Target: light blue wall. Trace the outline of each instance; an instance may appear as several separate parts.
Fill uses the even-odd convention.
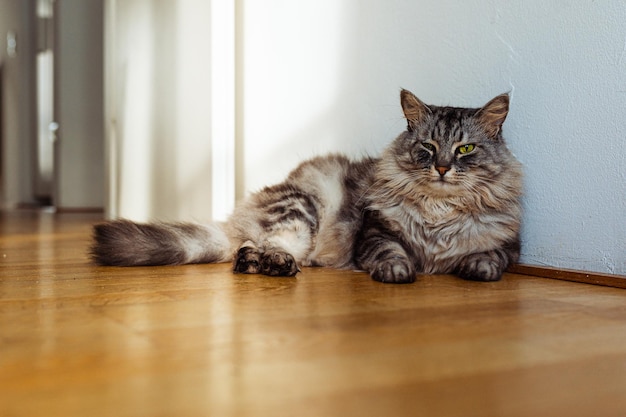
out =
[[[280,179],[299,160],[316,153],[338,150],[357,156],[377,152],[404,128],[397,96],[401,87],[410,89],[427,103],[477,107],[503,91],[511,91],[512,107],[504,132],[510,146],[525,166],[526,180],[522,263],[626,275],[626,5],[624,0],[574,1],[438,0],[372,0],[295,2],[268,0],[261,7],[251,0],[242,1],[243,43],[240,84],[244,101],[240,126],[245,146],[241,162],[246,192]]]

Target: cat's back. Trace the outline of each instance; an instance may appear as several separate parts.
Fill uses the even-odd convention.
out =
[[[324,156],[319,156],[308,160],[302,163],[288,175],[287,183],[299,188],[308,193],[319,198],[326,211],[332,212],[340,209],[342,205],[349,203],[353,204],[362,199],[363,193],[370,187],[374,177],[376,160],[372,158],[365,158],[355,161],[342,154],[331,154]]]
[[[315,157],[301,163],[298,167],[291,172],[287,179],[287,183],[293,186],[301,189],[308,194],[316,198],[323,207],[328,210],[332,210],[340,205],[343,199],[343,182],[347,172],[351,163],[349,159],[343,155],[337,154]]]
[[[371,186],[375,172],[377,159],[365,158],[355,161],[338,153],[314,158],[304,162],[289,175],[287,183],[299,188],[317,200],[319,205],[318,217],[319,221],[315,245],[303,265],[329,266],[339,268],[353,267],[352,256],[354,240],[361,225],[363,207],[366,202],[365,193]]]

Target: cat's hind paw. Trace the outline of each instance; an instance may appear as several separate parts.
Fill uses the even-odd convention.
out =
[[[262,254],[260,263],[261,265],[261,273],[270,276],[288,276],[286,277],[295,276],[300,271],[294,258],[291,254],[280,250],[269,250]]]
[[[233,263],[233,270],[235,273],[254,274],[262,274],[272,276],[294,276],[300,271],[294,258],[291,254],[277,249],[269,250],[263,253],[257,247],[245,245],[238,250]]]
[[[242,246],[238,251],[235,258],[233,266],[233,270],[235,273],[256,274],[261,273],[261,255],[259,251],[255,248],[250,246]]]

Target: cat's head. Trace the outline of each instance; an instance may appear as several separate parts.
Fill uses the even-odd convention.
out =
[[[407,121],[407,131],[400,135],[389,149],[385,157],[394,159],[396,166],[402,170],[406,181],[435,196],[445,197],[483,190],[488,187],[504,173],[513,168],[519,177],[519,165],[507,148],[502,137],[501,130],[509,109],[509,96],[505,94],[499,95],[480,108],[439,107],[425,104],[409,91],[401,90],[401,105]]]

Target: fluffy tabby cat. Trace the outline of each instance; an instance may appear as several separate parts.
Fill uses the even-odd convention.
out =
[[[233,272],[277,276],[294,276],[301,266],[324,266],[338,268],[357,268],[367,271],[374,280],[391,283],[412,283],[420,273],[453,273],[470,280],[493,281],[500,279],[504,270],[518,259],[520,247],[519,236],[521,211],[520,200],[522,179],[521,166],[507,148],[500,131],[509,109],[509,97],[505,94],[496,97],[479,109],[430,106],[423,103],[409,91],[402,90],[401,105],[407,121],[407,130],[398,136],[379,158],[366,158],[355,162],[339,154],[315,158],[302,163],[280,184],[264,188],[241,203],[227,222],[204,225],[185,223],[135,223],[123,219],[95,225],[92,257],[98,264],[123,266],[226,262],[233,261]]]

